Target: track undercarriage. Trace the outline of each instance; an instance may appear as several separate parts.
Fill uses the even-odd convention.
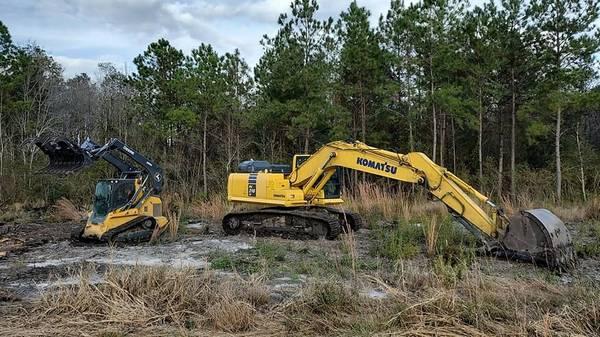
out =
[[[130,221],[122,226],[107,231],[100,237],[86,233],[86,225],[75,229],[71,232],[71,239],[75,242],[98,243],[102,242],[113,243],[138,243],[150,241],[156,229],[156,223],[152,217],[142,216]]]
[[[277,235],[285,238],[302,239],[322,239],[335,240],[340,233],[350,230],[357,231],[362,225],[362,220],[358,214],[341,210],[336,208],[312,206],[313,207],[296,207],[292,208],[278,207],[233,212],[226,215],[223,219],[223,228],[226,234],[235,235],[244,232],[261,236]]]

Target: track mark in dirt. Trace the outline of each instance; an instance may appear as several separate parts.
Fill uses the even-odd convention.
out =
[[[58,242],[68,240],[72,228],[80,225],[69,223],[33,223],[23,224],[15,223],[13,224],[0,224],[0,258],[21,254],[36,247],[52,242]]]

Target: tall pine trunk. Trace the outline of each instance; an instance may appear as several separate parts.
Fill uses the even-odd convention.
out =
[[[363,91],[362,84],[362,82],[360,86],[361,108],[361,130],[362,142],[366,144],[366,102]],[[362,180],[364,184],[366,181],[366,174],[364,171],[362,174]]]
[[[503,177],[503,164],[504,156],[503,158],[504,150],[504,141],[503,122],[502,113],[500,113],[499,128],[499,149],[498,168],[497,185],[498,201],[502,200],[502,193],[503,187],[502,189]]]
[[[310,128],[306,128],[305,135],[304,149],[304,153],[309,153],[309,148],[310,142],[309,144],[310,136]]]
[[[203,193],[204,197],[208,197],[207,188],[207,134],[207,122],[208,112],[205,112],[204,116],[203,127],[203,140],[202,163],[203,185]]]
[[[434,85],[433,68],[433,64],[432,55],[430,55],[430,70],[431,92],[432,115],[433,133],[433,140],[432,145],[433,143],[432,155],[433,153],[432,159],[435,163],[436,161],[437,149],[437,119],[434,98]]]
[[[557,109],[556,124],[555,145],[555,149],[556,171],[556,194],[557,200],[560,204],[562,197],[562,180],[561,159],[560,148],[561,126],[561,118],[562,108],[560,105]]]
[[[356,113],[356,109],[355,108],[352,114],[353,114],[352,121],[353,125],[352,126],[352,132],[353,140],[357,140],[358,138],[358,125]],[[351,182],[351,187],[352,191],[355,191],[355,189],[358,183],[358,171],[356,170],[352,170],[350,182]]]
[[[580,177],[582,193],[582,197],[584,202],[587,201],[586,185],[585,180],[585,175],[584,160],[582,154],[582,150],[580,134],[580,124],[579,121],[576,125],[576,141],[577,145],[578,153],[580,168]]]
[[[482,149],[483,131],[483,104],[482,89],[480,85],[479,92],[479,121],[478,144],[478,149],[479,171],[478,169],[480,189],[484,188],[483,187],[483,153]]]
[[[515,179],[516,175],[516,128],[516,102],[515,83],[515,79],[514,68],[511,68],[511,84],[512,98],[511,121],[511,179],[511,198],[513,201],[516,200],[516,183]]]
[[[409,147],[411,152],[414,152],[414,142],[413,127],[412,122],[409,116]]]
[[[451,118],[451,122],[452,142],[452,150],[453,168],[453,172],[456,172],[457,161],[456,160],[456,148],[455,129],[455,125],[454,116],[452,116]]]
[[[440,112],[440,134],[439,136],[440,140],[439,157],[440,165],[443,166],[445,165],[444,160],[445,156],[446,144],[446,113],[441,111]]]
[[[4,146],[3,123],[3,95],[1,91],[0,92],[0,178],[3,174],[3,166],[4,150]],[[1,189],[0,191],[0,200],[2,196],[1,193]]]

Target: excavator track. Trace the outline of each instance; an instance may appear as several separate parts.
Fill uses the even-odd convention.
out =
[[[309,206],[292,208],[288,207],[283,207],[278,206],[274,207],[269,207],[264,209],[270,209],[286,211],[297,210],[308,211],[323,214],[328,214],[331,216],[338,218],[339,223],[341,227],[342,232],[346,232],[349,230],[354,231],[358,231],[362,227],[363,223],[362,218],[359,214],[338,208],[325,206]]]
[[[341,209],[330,207],[313,207],[316,208],[320,208],[325,209],[329,213],[338,217],[341,226],[343,231],[346,232],[349,230],[357,232],[363,225],[362,217],[358,214],[350,211],[345,211]]]
[[[267,209],[252,210],[228,213],[223,219],[223,229],[227,235],[236,235],[243,231],[248,233],[255,234],[262,236],[280,236],[285,238],[300,239],[323,239],[334,240],[343,231],[338,217],[330,214],[326,212],[295,208],[290,209],[274,208],[265,208]]]

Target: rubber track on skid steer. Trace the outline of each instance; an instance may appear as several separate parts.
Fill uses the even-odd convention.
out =
[[[135,231],[129,231],[141,225],[145,221],[153,218],[149,217],[139,217],[117,228],[108,231],[103,235],[101,239],[96,239],[86,238],[82,236],[85,225],[77,230],[73,230],[71,234],[71,241],[77,244],[100,243],[136,243],[147,242],[151,239],[154,229],[142,229]]]
[[[251,210],[247,211],[233,212],[226,215],[223,219],[223,228],[226,234],[231,235],[236,235],[242,230],[249,232],[256,232],[262,234],[277,236],[282,236],[288,238],[301,238],[320,239],[319,235],[311,231],[314,225],[324,225],[328,230],[325,238],[329,240],[335,240],[342,230],[338,219],[328,214],[302,210],[286,210],[270,208],[270,209]],[[285,217],[286,220],[301,219],[310,224],[309,226],[297,227],[291,227],[287,225],[280,227],[263,227],[263,223],[267,220],[278,218]],[[241,223],[237,228],[230,228],[227,221],[232,218],[236,218]],[[261,224],[257,228],[253,225],[247,226],[241,224],[243,221],[256,222],[257,218]]]

